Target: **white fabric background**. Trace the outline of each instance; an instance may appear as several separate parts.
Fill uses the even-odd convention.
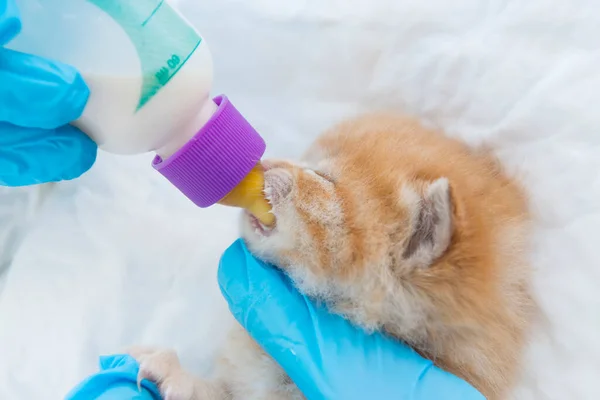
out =
[[[599,399],[600,345],[595,338],[600,327],[600,253],[596,234],[600,219],[600,68],[600,4],[595,0],[224,0],[178,1],[208,41],[215,59],[216,93],[227,93],[269,143],[268,155],[296,157],[319,132],[337,120],[364,110],[385,108],[411,113],[469,142],[492,144],[506,164],[528,183],[537,220],[533,262],[536,269],[535,289],[545,317],[526,355],[526,370],[514,395],[514,399]],[[148,167],[150,156],[122,158],[102,153],[95,168],[80,180],[56,185],[41,195],[38,189],[0,191],[0,277],[0,399],[34,400],[58,399],[95,368],[98,354],[120,351],[123,345],[135,343],[161,344],[179,349],[186,367],[205,373],[230,320],[218,291],[215,274],[220,253],[236,238],[237,211],[222,207],[199,211]]]

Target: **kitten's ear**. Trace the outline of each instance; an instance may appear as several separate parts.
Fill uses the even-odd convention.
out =
[[[264,193],[267,199],[272,205],[276,205],[282,201],[291,193],[293,185],[293,177],[290,171],[282,168],[273,168],[266,171],[264,175],[265,183]]]
[[[403,258],[415,267],[427,267],[445,252],[450,243],[452,232],[452,207],[449,184],[447,178],[441,178],[425,185],[421,194],[411,187],[405,186],[402,190],[402,199],[409,212],[410,228],[403,252]]]

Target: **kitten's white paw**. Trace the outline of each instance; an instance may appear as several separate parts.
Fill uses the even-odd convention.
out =
[[[194,393],[195,378],[182,369],[177,354],[172,350],[138,346],[127,349],[126,353],[130,355],[136,359],[140,365],[139,373],[137,378],[138,387],[143,379],[147,379],[157,384],[164,400],[195,400]]]

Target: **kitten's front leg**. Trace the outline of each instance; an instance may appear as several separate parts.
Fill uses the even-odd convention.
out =
[[[228,390],[234,400],[306,400],[303,395],[278,364],[268,355],[261,348],[240,325],[236,324],[232,330],[225,345],[219,362],[217,366],[217,375],[222,382],[226,382]]]
[[[133,347],[127,350],[127,353],[136,359],[140,365],[138,377],[138,383],[143,379],[147,379],[157,384],[164,400],[231,400],[227,391],[216,382],[207,381],[193,376],[183,369],[175,352],[171,350],[161,349],[149,347]]]

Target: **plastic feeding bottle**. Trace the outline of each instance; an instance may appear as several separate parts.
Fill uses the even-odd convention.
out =
[[[157,155],[152,165],[198,206],[205,207],[218,203],[246,208],[264,223],[270,225],[275,221],[263,193],[263,172],[259,162],[265,150],[265,142],[225,96],[210,98],[213,73],[211,56],[207,44],[196,30],[165,0],[16,0],[22,22],[22,31],[10,45],[13,49],[42,56],[72,65],[80,71],[90,89],[90,96],[82,115],[74,124],[91,137],[105,151],[120,154],[136,154],[154,151]]]

